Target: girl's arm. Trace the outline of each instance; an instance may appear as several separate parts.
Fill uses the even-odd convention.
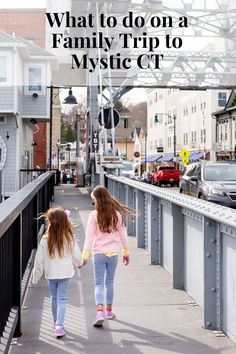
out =
[[[39,281],[43,273],[44,268],[44,264],[43,249],[42,240],[41,240],[38,247],[35,258],[33,273],[32,283],[35,284],[37,284]]]
[[[121,215],[119,215],[118,218],[119,218],[118,223],[118,230],[120,239],[122,246],[122,250],[123,256],[128,256],[129,254],[128,245],[128,241],[127,230],[122,219]]]
[[[82,266],[83,262],[81,253],[77,242],[76,241],[75,239],[74,241],[74,246],[72,254],[73,263],[77,266],[79,267]]]
[[[86,233],[86,237],[84,246],[82,254],[82,257],[85,264],[87,260],[88,260],[90,252],[92,248],[96,231],[97,226],[96,225],[96,219],[94,213],[90,213],[87,225]]]

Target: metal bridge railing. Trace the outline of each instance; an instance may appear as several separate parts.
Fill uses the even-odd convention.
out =
[[[47,172],[28,184],[0,205],[0,353],[7,353],[13,336],[21,336],[21,308],[32,268],[36,247],[37,249],[38,239],[43,232],[44,228],[42,222],[37,220],[38,214],[47,210],[53,197],[54,191],[54,172]]]
[[[138,246],[146,249],[150,252],[151,263],[161,265],[173,276],[173,287],[177,289],[184,289],[204,310],[204,328],[223,331],[236,341],[236,244],[236,211],[232,209],[201,200],[122,177],[109,176],[107,181],[108,187],[114,197],[127,205],[140,211],[140,216],[128,223],[128,233],[136,237]]]

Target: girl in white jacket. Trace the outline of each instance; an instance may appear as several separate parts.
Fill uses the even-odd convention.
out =
[[[63,326],[68,293],[69,279],[72,278],[75,272],[73,264],[79,267],[83,264],[79,247],[73,236],[72,228],[67,216],[67,213],[61,208],[51,208],[46,213],[41,216],[45,218],[47,225],[47,229],[39,244],[36,255],[33,273],[33,284],[37,284],[44,271],[45,278],[48,279],[49,288],[51,296],[51,307],[55,330],[55,336],[58,338],[63,337],[65,333]]]

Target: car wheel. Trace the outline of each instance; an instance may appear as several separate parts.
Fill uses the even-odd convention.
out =
[[[204,198],[202,194],[199,194],[198,199],[200,199],[204,200]]]
[[[173,187],[174,187],[174,183],[170,183],[170,186]]]
[[[157,184],[158,187],[162,187],[160,186],[162,185],[160,181],[158,181]]]
[[[183,189],[181,187],[180,189],[180,193],[183,193]]]

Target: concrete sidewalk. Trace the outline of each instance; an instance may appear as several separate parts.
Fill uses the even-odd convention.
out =
[[[110,321],[106,321],[103,328],[94,328],[92,325],[95,315],[92,261],[90,261],[71,281],[65,324],[66,336],[59,340],[54,338],[51,315],[49,294],[46,281],[42,280],[39,286],[29,288],[25,302],[26,307],[23,311],[23,335],[11,349],[12,354],[25,354],[40,353],[44,354],[59,353],[102,354],[162,354],[172,353],[195,354],[202,353],[206,354],[221,353],[236,354],[236,346],[226,337],[218,337],[211,331],[203,329],[203,311],[197,306],[192,307],[189,303],[192,299],[183,291],[172,289],[172,278],[163,268],[149,265],[150,255],[146,254],[145,250],[137,249],[135,239],[130,237],[131,264],[126,268],[120,260],[116,275],[115,290],[114,311],[117,315],[117,319]],[[55,189],[55,204],[71,211],[71,219],[76,225],[75,234],[82,250],[84,238],[84,230],[89,212],[92,208],[91,201],[85,189],[79,189],[69,185],[63,185]]]

